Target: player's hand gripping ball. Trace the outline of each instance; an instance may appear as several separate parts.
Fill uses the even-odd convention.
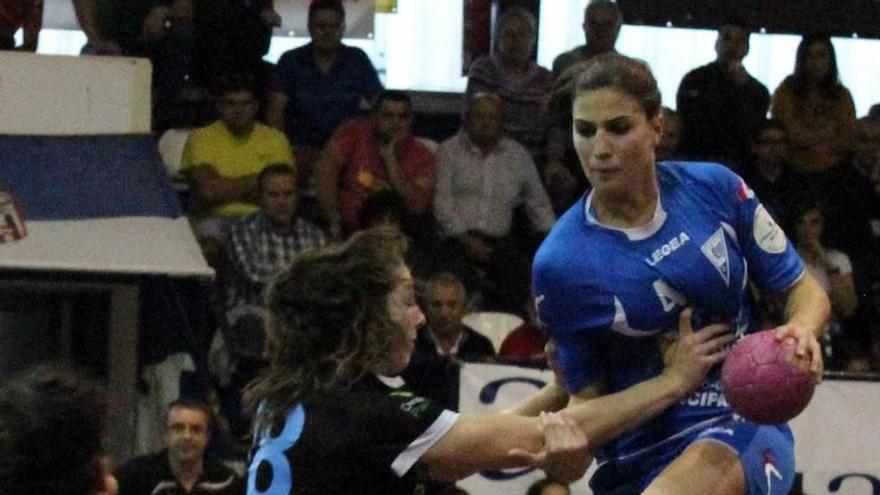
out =
[[[727,400],[735,412],[746,419],[757,423],[772,424],[786,422],[799,414],[808,404],[813,394],[815,384],[809,372],[810,354],[801,357],[795,356],[796,342],[792,337],[778,342],[771,330],[746,335],[735,345],[726,358],[722,368],[722,386]]]

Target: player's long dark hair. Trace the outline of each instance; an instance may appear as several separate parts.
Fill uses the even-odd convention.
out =
[[[398,284],[398,270],[404,266],[405,237],[396,230],[385,228],[361,231],[343,244],[304,254],[276,279],[270,287],[267,298],[270,315],[268,338],[270,364],[265,372],[248,386],[247,395],[250,407],[262,406],[259,421],[280,427],[289,410],[311,393],[349,386],[382,360],[389,350],[404,334],[403,327],[391,320],[388,309],[388,296]]]

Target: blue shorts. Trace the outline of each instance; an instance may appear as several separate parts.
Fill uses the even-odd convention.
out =
[[[738,455],[744,470],[747,495],[786,495],[793,483],[795,474],[794,441],[792,433],[787,425],[761,425],[741,420],[731,420],[718,426],[701,431],[690,444],[702,441],[712,441],[720,443],[728,447]]]
[[[744,470],[747,495],[786,495],[793,483],[795,474],[794,439],[788,425],[761,425],[731,418],[687,436],[660,451],[623,462],[609,462],[600,468],[590,483],[595,494],[608,495],[635,495],[640,493],[673,461],[687,448],[695,443],[708,441],[717,442],[732,450],[740,459]]]

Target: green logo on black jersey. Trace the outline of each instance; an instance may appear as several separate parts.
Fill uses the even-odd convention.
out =
[[[423,415],[429,407],[430,403],[428,400],[420,397],[415,397],[408,401],[404,403],[400,406],[402,410],[411,414],[416,417],[419,417]]]

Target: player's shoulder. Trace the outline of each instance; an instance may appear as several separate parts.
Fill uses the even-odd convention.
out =
[[[711,162],[697,162],[670,161],[658,163],[658,179],[662,188],[676,189],[686,193],[694,194],[704,197],[720,197],[719,194],[725,195],[729,190],[739,188],[743,183],[742,179],[735,173],[724,165]]]
[[[575,254],[582,251],[583,241],[588,234],[584,209],[585,205],[583,196],[564,213],[557,220],[536,253],[534,262],[536,266],[541,268],[564,267]]]
[[[735,173],[727,167],[721,164],[713,162],[691,161],[664,161],[657,164],[659,179],[676,180],[681,182],[698,183],[709,183],[726,180],[736,177]]]

